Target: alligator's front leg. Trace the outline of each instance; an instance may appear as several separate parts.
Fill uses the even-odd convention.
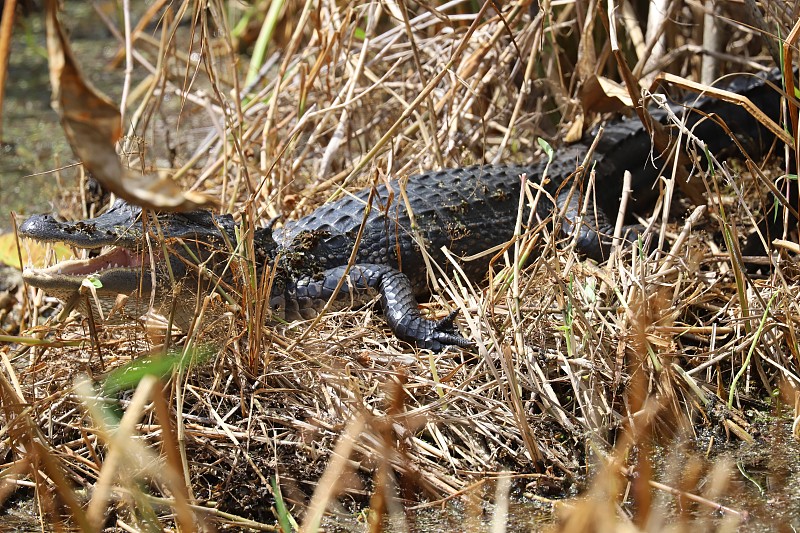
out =
[[[376,291],[380,296],[380,300],[386,321],[397,337],[433,351],[441,351],[446,345],[466,346],[472,343],[462,337],[455,331],[453,322],[457,312],[453,312],[443,319],[436,321],[422,318],[409,278],[404,274],[391,266],[376,264],[357,264],[350,269],[337,297],[338,302],[350,305],[363,305]],[[270,301],[273,308],[283,307],[285,319],[313,318],[332,296],[339,281],[347,271],[345,265],[327,270],[318,278],[304,278],[287,284],[284,293]]]

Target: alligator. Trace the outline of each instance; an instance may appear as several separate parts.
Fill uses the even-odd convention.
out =
[[[631,171],[633,210],[649,207],[658,195],[657,182],[666,161],[653,151],[651,135],[638,119],[624,118],[608,123],[598,141],[592,131],[579,142],[559,148],[551,160],[522,165],[480,165],[427,172],[363,190],[323,205],[307,216],[276,230],[266,226],[254,232],[255,261],[260,267],[269,266],[270,302],[274,317],[290,321],[314,317],[335,294],[339,306],[360,305],[378,295],[387,324],[397,337],[436,352],[449,345],[467,346],[471,343],[459,334],[454,325],[455,311],[439,321],[426,319],[419,311],[417,299],[428,293],[426,253],[430,262],[450,273],[444,247],[456,258],[475,255],[513,239],[519,208],[523,204],[522,222],[535,226],[549,220],[557,235],[571,236],[579,252],[599,262],[608,257],[612,245],[613,225],[607,213],[617,213],[624,171]],[[137,312],[148,308],[152,301],[169,303],[174,282],[188,284],[197,295],[209,290],[209,284],[192,264],[202,263],[209,271],[231,270],[227,258],[237,245],[237,224],[232,216],[200,211],[178,214],[143,213],[140,208],[117,200],[105,214],[76,222],[62,222],[49,215],[32,215],[19,228],[20,235],[40,241],[61,241],[79,249],[109,250],[88,259],[65,261],[44,269],[25,269],[25,282],[63,300],[76,300],[81,285],[90,274],[99,281],[96,299],[86,298],[107,314],[121,294],[128,295],[127,310],[134,301]],[[672,104],[674,111],[685,114],[685,124],[717,155],[735,144],[717,119],[721,119],[751,155],[765,153],[776,137],[740,106],[703,96],[688,104]],[[780,74],[737,77],[727,88],[747,97],[775,122],[780,118]],[[592,146],[590,169],[596,182],[587,211],[583,211],[586,173],[575,172]],[[490,253],[480,259],[462,262],[462,270],[470,279],[479,279],[487,275]],[[538,198],[535,206],[520,201],[523,183],[534,184],[531,195]],[[627,226],[629,242],[640,239],[642,228],[634,224]],[[653,109],[650,116],[666,125],[666,111]],[[190,320],[195,308],[190,305],[181,322]]]

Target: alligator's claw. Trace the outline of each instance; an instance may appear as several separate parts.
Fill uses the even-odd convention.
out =
[[[463,337],[455,330],[454,321],[458,314],[459,310],[455,309],[445,317],[437,321],[431,323],[431,329],[424,339],[417,341],[418,345],[436,352],[441,351],[447,346],[452,345],[462,347],[469,347],[475,343]]]

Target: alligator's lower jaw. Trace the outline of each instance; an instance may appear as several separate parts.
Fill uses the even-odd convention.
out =
[[[74,293],[88,277],[100,282],[97,290],[107,293],[130,294],[138,290],[151,288],[149,257],[145,254],[139,254],[120,247],[116,247],[107,252],[90,259],[62,261],[51,267],[40,269],[27,268],[23,273],[23,280],[32,286],[42,289],[46,292],[59,296]]]

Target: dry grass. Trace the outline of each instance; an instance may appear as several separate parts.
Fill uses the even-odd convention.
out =
[[[464,500],[466,520],[475,519],[473,495],[485,493],[502,510],[510,489],[524,488],[538,501],[587,492],[562,524],[564,530],[660,529],[650,512],[654,478],[648,458],[653,444],[694,437],[712,449],[714,441],[758,438],[745,413],[749,408],[798,416],[798,272],[792,258],[775,254],[769,276],[748,276],[734,243],[755,228],[750,213],[763,212],[764,187],[748,172],[717,164],[691,178],[707,188],[708,209],[684,232],[683,217],[654,216],[652,239],[668,243],[663,252],[618,254],[601,266],[582,260],[543,231],[524,237],[542,251],[522,269],[514,268],[525,245],[514,247],[496,263],[507,268],[487,286],[435,275],[440,285],[428,307],[433,315],[458,306],[462,330],[477,342],[475,349],[434,354],[416,352],[390,335],[376,307],[325,315],[319,322],[263,326],[265,285],[243,271],[237,308],[210,302],[205,312],[215,317],[201,332],[172,340],[171,359],[141,359],[149,351],[160,353],[165,339],[138,326],[90,326],[82,317],[35,327],[40,296],[26,300],[18,310],[26,341],[2,345],[2,499],[23,487],[33,487],[42,521],[68,516],[71,525],[90,532],[102,524],[120,529],[251,527],[255,529],[291,528],[293,518],[313,530],[325,510],[345,513],[369,504],[371,526],[448,501]],[[536,138],[558,139],[605,117],[584,107],[575,83],[597,75],[618,77],[600,5],[560,1],[538,13],[530,2],[485,4],[477,15],[473,4],[453,1],[431,8],[415,3],[288,2],[283,3],[270,34],[267,4],[174,4],[153,38],[150,29],[133,42],[134,62],[151,76],[128,92],[128,118],[134,125],[126,149],[133,167],[156,165],[166,130],[147,120],[164,112],[175,123],[212,125],[186,137],[196,142],[173,161],[186,186],[217,196],[228,211],[259,220],[296,218],[343,191],[434,168],[543,158]],[[636,76],[667,70],[689,77],[699,73],[700,31],[688,24],[702,9],[695,3],[672,10],[664,23],[667,53],[659,57],[630,20],[618,25],[622,55]],[[243,82],[233,60],[246,32],[231,32],[248,8],[269,46],[253,81]],[[768,63],[751,34],[731,22],[735,37],[719,64],[726,73]],[[134,373],[127,394],[101,388],[112,371],[135,363],[163,376],[160,382]],[[678,499],[691,497],[703,480],[724,478],[688,464],[675,486]],[[678,215],[688,204],[667,186],[659,203]],[[768,172],[780,173],[780,157],[772,155]],[[726,493],[715,484],[707,493],[713,501]],[[737,522],[742,508],[724,513]],[[724,13],[742,19],[734,4]],[[176,13],[192,25],[177,27]]]

